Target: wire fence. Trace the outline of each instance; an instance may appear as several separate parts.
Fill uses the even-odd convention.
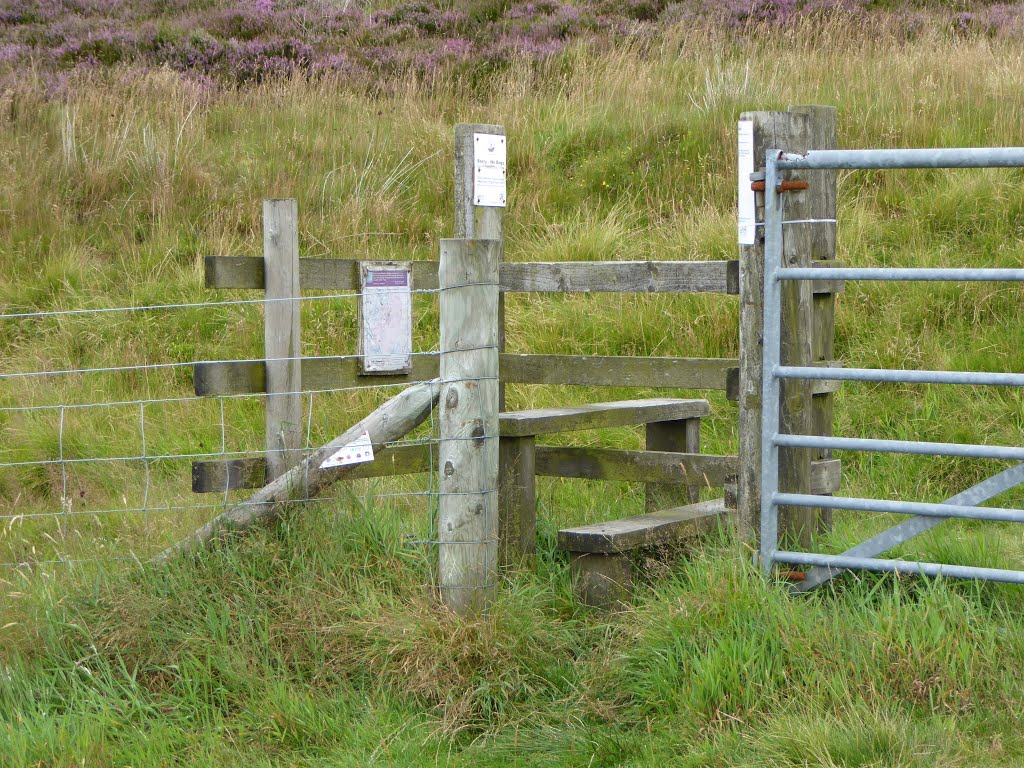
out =
[[[360,359],[357,354],[273,358],[216,356],[206,361],[201,339],[191,346],[191,359],[89,364],[108,351],[88,346],[67,352],[70,364],[24,364],[24,356],[8,354],[0,379],[0,568],[30,573],[59,566],[122,561],[145,561],[251,494],[256,488],[231,487],[226,470],[224,488],[216,493],[193,494],[191,481],[195,465],[242,460],[260,461],[268,458],[262,419],[267,398],[288,394],[302,396],[302,446],[296,456],[302,462],[369,413],[382,400],[410,384],[407,377],[395,383],[352,384],[269,393],[263,392],[205,396],[188,393],[179,372],[203,363],[254,363]],[[407,522],[406,544],[427,555],[436,543],[438,420],[433,410],[415,431],[389,444],[389,449],[419,447],[426,461],[419,471],[393,476],[365,476],[332,486],[328,494],[291,501],[298,509],[314,505],[396,507]],[[246,310],[277,302],[331,302],[349,312],[364,293],[350,291],[277,299],[264,298],[31,311],[19,309],[0,314],[0,324],[30,325],[36,342],[53,333],[57,344],[68,331],[57,324],[72,318],[80,335],[101,338],[112,313],[145,314],[159,321],[175,311],[204,312],[226,308]],[[435,327],[417,333],[428,350],[413,352],[413,356],[437,356]],[[236,318],[219,313],[214,322],[227,329]],[[415,289],[410,293],[434,299],[439,289]],[[152,322],[138,328],[140,334],[154,334]],[[125,385],[123,374],[139,375]]]

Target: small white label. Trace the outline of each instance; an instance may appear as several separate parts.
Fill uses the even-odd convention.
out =
[[[374,461],[372,444],[368,432],[364,432],[356,440],[340,449],[329,457],[319,466],[324,469]]]
[[[751,188],[751,175],[754,171],[754,137],[752,121],[738,121],[738,205],[737,210],[738,232],[738,242],[742,245],[753,245],[756,241],[756,217],[755,194]]]
[[[505,136],[498,135],[473,133],[474,163],[473,192],[475,206],[506,207],[506,141]]]

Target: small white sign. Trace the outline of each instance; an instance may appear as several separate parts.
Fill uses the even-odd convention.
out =
[[[753,245],[756,241],[756,217],[755,194],[751,188],[751,175],[754,171],[754,134],[752,121],[738,121],[738,205],[737,209],[738,231],[738,242],[742,245]]]
[[[506,137],[498,135],[473,133],[474,169],[473,186],[474,204],[478,206],[495,207],[506,207]]]
[[[320,469],[326,469],[373,461],[374,457],[372,445],[368,432],[364,432],[356,440],[340,449],[329,457],[320,465]]]
[[[359,350],[362,374],[402,374],[411,372],[412,358],[412,279],[410,264],[392,262],[362,262],[360,271],[361,279],[361,294],[359,304]]]

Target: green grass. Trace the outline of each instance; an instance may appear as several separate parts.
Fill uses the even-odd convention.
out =
[[[461,623],[436,608],[428,559],[406,541],[429,531],[428,505],[387,496],[413,485],[360,482],[331,502],[296,509],[279,525],[162,570],[122,562],[0,574],[0,765],[793,765],[875,766],[1017,764],[1021,759],[1022,594],[1018,588],[864,575],[798,600],[756,577],[745,550],[726,537],[674,566],[655,567],[633,610],[613,617],[587,614],[571,598],[567,564],[554,545],[559,526],[635,513],[643,506],[637,486],[545,480],[540,487],[540,549],[536,573],[512,574],[488,618]],[[287,82],[207,96],[168,73],[99,72],[82,78],[68,104],[49,101],[33,76],[0,96],[0,305],[5,313],[254,297],[202,288],[202,255],[259,253],[261,197],[297,197],[304,256],[429,259],[452,230],[451,136],[454,122],[501,122],[508,128],[510,157],[507,259],[734,259],[735,120],[741,110],[823,102],[838,107],[842,147],[1019,144],[1024,115],[1024,60],[1011,41],[927,37],[910,42],[837,25],[738,41],[694,30],[670,32],[655,49],[594,56],[582,47],[543,65],[516,65],[484,84],[408,82],[373,98],[332,83]],[[840,180],[839,259],[853,265],[1020,265],[1024,238],[1024,175],[1018,172],[845,173]],[[837,353],[851,365],[1021,371],[1020,286],[849,285],[838,300]],[[736,300],[720,296],[510,296],[507,313],[509,351],[591,354],[736,356]],[[260,314],[253,306],[5,321],[0,350],[4,372],[260,356]],[[836,434],[1019,444],[1024,406],[1016,390],[849,384],[836,399]],[[6,521],[0,532],[0,560],[145,555],[192,529],[210,509],[157,514]],[[141,448],[138,406],[67,413],[59,442],[59,412],[0,412],[2,462],[65,458],[132,455]],[[0,506],[5,514],[130,507],[143,502],[142,467],[109,462],[76,466],[66,477],[52,465],[0,470]],[[844,493],[939,501],[1004,466],[997,462],[844,454]],[[187,397],[192,372],[183,370],[0,381],[1,406]],[[950,523],[897,551],[905,557],[1021,568],[1024,548],[1012,526]],[[172,454],[220,448],[219,403],[181,402],[146,406],[147,451]],[[322,300],[303,308],[306,354],[351,353],[356,346],[352,303]],[[317,397],[310,442],[332,437],[388,393]],[[659,391],[510,387],[513,408],[664,393]],[[151,466],[149,502],[193,506],[186,460]],[[228,450],[257,449],[263,437],[259,402],[225,403]],[[735,451],[735,407],[714,395],[703,446],[709,453]],[[878,518],[841,516],[822,547],[842,549],[889,522]],[[436,346],[436,306],[424,298],[414,333],[419,350]],[[638,429],[576,435],[585,443],[639,448]]]

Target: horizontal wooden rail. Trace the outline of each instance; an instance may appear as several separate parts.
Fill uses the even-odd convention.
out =
[[[612,481],[676,483],[700,487],[721,487],[736,477],[737,457],[716,455],[571,447],[537,446],[535,473],[540,476]],[[263,457],[219,461],[194,462],[192,466],[192,490],[196,493],[212,493],[233,490],[259,488],[266,484],[266,463]],[[373,462],[352,466],[347,475],[347,479],[362,479],[429,472],[437,466],[436,448],[426,444],[396,447],[380,452]],[[812,462],[812,492],[816,494],[835,493],[840,489],[841,461],[834,459]]]
[[[735,479],[738,471],[738,457],[669,452],[639,451],[594,448],[537,446],[535,458],[536,475],[582,479],[633,482],[676,483],[702,487],[721,487]],[[812,486],[818,494],[834,493],[840,489],[841,463],[837,458],[812,462]]]
[[[504,292],[619,292],[641,293],[674,292],[738,293],[738,260],[726,261],[638,261],[502,263],[500,267],[500,289]],[[300,263],[300,286],[305,290],[356,291],[359,287],[359,260],[327,258],[301,258]],[[259,289],[264,287],[264,265],[261,257],[208,256],[205,260],[206,287],[232,289]],[[414,289],[436,289],[438,285],[436,261],[411,261]]]
[[[267,484],[266,475],[266,459],[261,457],[228,460],[192,462],[192,489],[194,493],[211,493],[232,490],[260,488]],[[398,446],[380,451],[372,462],[354,465],[346,470],[346,479],[359,479],[430,472],[436,465],[436,448],[425,445]]]
[[[593,356],[501,354],[499,363],[501,381],[510,383],[693,389],[725,391],[729,374],[739,362],[735,359],[619,357]],[[437,354],[414,355],[411,374],[376,376],[360,376],[357,358],[307,358],[302,361],[302,388],[307,391],[327,390],[361,386],[378,386],[430,380],[439,374]],[[194,370],[195,394],[202,396],[230,395],[265,392],[265,364],[261,361],[196,362]]]
[[[815,379],[810,381],[811,394],[815,395],[836,393],[841,390],[842,382],[834,380]],[[730,368],[727,373],[725,390],[727,401],[738,401],[739,368]],[[830,360],[820,367],[843,367],[843,362]]]
[[[738,294],[738,261],[699,261],[687,262],[665,261],[627,262],[563,262],[529,263],[506,262],[501,265],[500,276],[501,290],[508,292],[584,292],[677,293],[692,292]]]
[[[500,378],[507,383],[667,388],[725,390],[729,370],[739,365],[736,358],[674,358],[652,357],[516,354],[506,353],[500,356]]]

